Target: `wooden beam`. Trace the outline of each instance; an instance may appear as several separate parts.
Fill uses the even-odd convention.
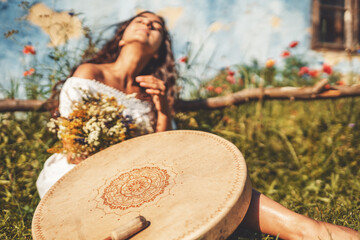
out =
[[[266,100],[309,100],[332,99],[360,96],[360,84],[351,86],[332,86],[331,89],[325,89],[328,83],[327,79],[323,79],[313,86],[309,87],[291,87],[269,88],[251,88],[242,90],[225,96],[213,97],[205,99],[189,100],[182,100],[180,99],[176,101],[174,107],[176,112],[196,111],[202,109],[219,109],[234,105],[240,105],[251,101]],[[58,104],[57,100],[30,100],[8,99],[2,99],[0,102],[0,112],[31,111],[47,111]]]
[[[266,100],[309,100],[332,99],[360,96],[360,85],[348,86],[336,86],[329,89],[324,89],[328,81],[324,79],[314,86],[312,87],[292,87],[270,88],[260,89],[262,88],[247,89],[228,95],[205,99],[191,100],[178,100],[175,105],[175,111],[180,112],[193,111],[201,109],[220,109],[232,105],[240,105],[251,101]]]
[[[12,99],[0,99],[0,112],[6,112],[27,111],[40,111],[40,112],[44,111],[48,111],[51,107],[57,105],[57,101],[53,100],[47,100],[49,101],[41,100],[32,100]]]

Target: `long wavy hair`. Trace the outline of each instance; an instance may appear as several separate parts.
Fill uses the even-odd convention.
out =
[[[175,97],[175,83],[178,75],[175,66],[175,62],[172,49],[171,37],[165,25],[165,21],[162,17],[158,16],[163,26],[163,39],[158,51],[158,58],[150,60],[143,70],[140,75],[151,75],[163,81],[166,87],[166,92],[171,109],[172,109]],[[125,30],[130,23],[132,21],[137,17],[143,15],[141,14],[150,13],[156,15],[155,13],[148,11],[144,11],[127,20],[114,25],[116,26],[116,28],[114,36],[106,42],[98,52],[88,60],[84,60],[72,69],[69,76],[73,75],[79,65],[86,63],[91,63],[98,64],[115,62],[121,51],[121,47],[119,47],[119,43],[123,36]],[[150,96],[146,94],[144,88],[140,88],[141,92],[139,98],[141,99],[150,101]],[[60,82],[64,83],[65,81]]]

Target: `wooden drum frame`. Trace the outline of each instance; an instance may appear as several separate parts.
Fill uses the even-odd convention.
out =
[[[182,130],[178,130],[151,134],[131,139],[108,148],[90,157],[79,164],[53,185],[40,202],[33,217],[32,228],[33,237],[38,240],[49,239],[105,239],[114,228],[124,225],[141,214],[151,223],[149,227],[132,237],[132,239],[170,240],[189,239],[226,239],[238,226],[244,217],[250,203],[252,187],[247,172],[246,163],[238,148],[228,141],[218,136],[200,131]]]

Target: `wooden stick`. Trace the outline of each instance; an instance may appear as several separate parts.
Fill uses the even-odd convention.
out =
[[[234,105],[238,105],[246,103],[250,101],[265,100],[309,100],[332,99],[360,96],[360,85],[346,86],[332,86],[331,89],[323,89],[328,82],[325,78],[311,87],[290,87],[268,88],[257,88],[245,89],[225,96],[213,97],[205,99],[189,100],[182,100],[180,99],[176,101],[174,107],[176,112],[196,111],[202,109],[219,109]],[[0,112],[31,111],[46,111],[52,107],[57,105],[57,101],[50,99],[46,101],[40,100],[0,99]]]
[[[132,236],[146,228],[150,225],[150,221],[149,223],[143,216],[139,216],[130,221],[125,225],[121,226],[117,228],[112,231],[110,236],[103,240],[123,240],[128,239]]]

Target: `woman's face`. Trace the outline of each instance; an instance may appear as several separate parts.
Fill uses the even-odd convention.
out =
[[[132,42],[136,42],[144,44],[149,50],[149,53],[153,54],[157,52],[162,43],[164,32],[164,27],[162,22],[159,17],[151,13],[145,13],[138,16],[133,19],[125,30],[122,38],[120,42],[120,46],[128,44]]]

